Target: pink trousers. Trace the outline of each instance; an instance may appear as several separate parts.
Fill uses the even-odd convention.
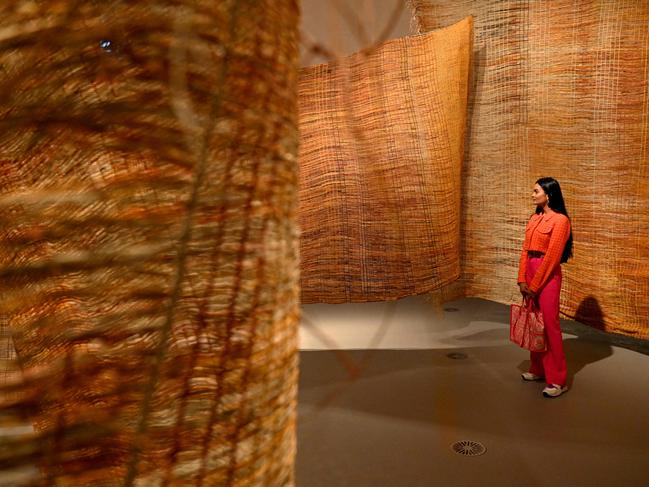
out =
[[[539,291],[537,298],[537,303],[544,319],[547,345],[547,352],[531,352],[531,363],[530,372],[536,375],[544,376],[547,383],[565,386],[567,378],[567,369],[559,318],[559,305],[562,277],[561,266],[558,266],[551,276],[549,280]],[[544,259],[531,257],[527,260],[526,279],[528,286],[533,279],[536,271]]]

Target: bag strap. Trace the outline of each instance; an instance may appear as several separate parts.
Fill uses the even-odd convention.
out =
[[[533,310],[537,309],[536,303],[534,299],[531,299],[527,297],[524,297],[523,300],[523,306],[531,310]]]

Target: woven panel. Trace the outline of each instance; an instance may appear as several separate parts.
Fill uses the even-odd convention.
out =
[[[24,374],[21,380],[6,378],[0,395],[3,424],[35,424],[35,434],[19,437],[3,431],[0,469],[38,466],[37,485],[80,486],[174,485],[293,486],[297,357],[298,279],[296,225],[297,201],[297,4],[290,0],[198,2],[72,2],[51,0],[44,2],[4,2],[0,9],[0,162],[0,277],[2,284],[0,311],[6,318]]]
[[[649,2],[615,0],[499,1],[411,0],[421,32],[449,24],[470,14],[475,17],[474,75],[470,97],[466,165],[463,180],[463,274],[464,294],[508,303],[517,293],[515,284],[518,259],[526,221],[533,209],[530,202],[531,188],[538,177],[553,176],[560,181],[573,226],[574,260],[565,266],[561,309],[565,315],[616,332],[649,339],[649,112]]]
[[[459,272],[459,218],[461,162],[463,150],[472,19],[466,19],[453,26],[425,35],[390,41],[369,52],[357,53],[334,63],[302,69],[299,88],[300,134],[300,174],[301,278],[302,302],[343,302],[387,300],[430,291],[457,279]]]

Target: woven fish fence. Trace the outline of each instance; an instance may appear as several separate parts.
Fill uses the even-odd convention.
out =
[[[84,2],[52,1],[3,1],[0,9],[0,313],[14,342],[22,374],[6,375],[0,393],[0,484],[16,472],[33,472],[27,484],[69,486],[170,486],[174,485],[293,486],[297,357],[298,281],[296,215],[297,209],[297,3],[290,0]]]
[[[302,302],[343,302],[388,300],[438,289],[457,279],[460,271],[460,217],[461,171],[464,148],[472,21],[468,18],[452,26],[424,35],[389,41],[373,49],[355,54],[331,63],[305,68],[301,71],[299,85],[300,172],[299,206]]]
[[[553,176],[560,181],[573,226],[574,260],[563,266],[564,274],[561,310],[567,316],[616,332],[649,339],[649,150],[649,3],[630,0],[560,0],[548,2],[477,0],[410,0],[420,32],[427,32],[473,14],[476,23],[472,73],[476,74],[470,95],[462,212],[463,267],[462,272],[463,294],[509,303],[516,294],[515,278],[525,222],[534,209],[530,202],[531,188],[538,177]]]

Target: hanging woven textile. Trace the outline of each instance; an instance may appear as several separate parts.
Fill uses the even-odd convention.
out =
[[[539,177],[552,176],[560,182],[572,222],[575,258],[565,265],[561,310],[566,316],[619,333],[649,339],[649,333],[649,145],[649,3],[632,0],[558,0],[544,3],[513,0],[410,0],[420,32],[424,33],[473,15],[475,36],[463,189],[462,219],[463,263],[460,295],[479,297],[509,304],[518,294],[515,282],[525,223],[533,211],[530,202],[531,188]]]
[[[302,301],[331,303],[388,300],[431,291],[456,280],[460,271],[460,217],[461,173],[464,148],[472,21],[468,18],[450,27],[424,35],[394,40],[334,62],[305,68],[301,72],[299,90],[300,134],[300,240]]]

